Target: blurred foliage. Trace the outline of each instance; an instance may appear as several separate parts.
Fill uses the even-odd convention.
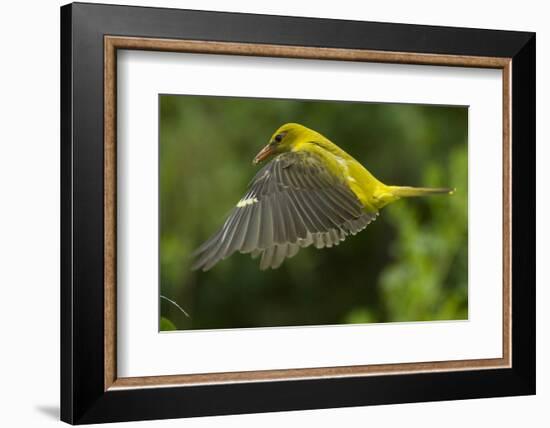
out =
[[[161,313],[160,329],[185,329],[201,329],[459,319],[467,319],[468,262],[467,243],[467,142],[468,120],[467,108],[417,105],[305,101],[162,95],[160,101],[160,264],[161,294],[177,302],[192,316],[188,319],[177,307],[164,299],[160,301]],[[247,255],[235,254],[206,273],[190,271],[190,253],[219,228],[230,210],[241,197],[257,168],[250,161],[280,125],[287,122],[297,122],[319,131],[356,158],[386,184],[457,188],[455,195],[401,200],[383,209],[379,218],[364,231],[331,250],[304,249],[276,270],[260,271],[256,260]]]
[[[160,321],[160,330],[163,331],[172,331],[177,330],[176,326],[168,319],[164,317],[161,316]]]

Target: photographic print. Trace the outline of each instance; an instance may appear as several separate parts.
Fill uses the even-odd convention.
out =
[[[292,100],[160,94],[159,100],[160,295],[160,330],[220,329],[453,320],[468,319],[468,107],[311,100]]]

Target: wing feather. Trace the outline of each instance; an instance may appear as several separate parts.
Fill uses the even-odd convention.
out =
[[[259,248],[264,249],[271,247],[274,243],[273,224],[273,209],[271,205],[271,197],[268,196],[262,199],[259,203],[261,207],[261,213],[262,213],[260,225],[260,232],[258,246]]]
[[[301,249],[312,245],[320,249],[336,246],[351,234],[355,234],[362,230],[377,216],[377,212],[367,212],[361,203],[342,178],[334,176],[317,156],[306,151],[283,153],[260,169],[250,183],[247,191],[231,212],[221,228],[195,251],[193,269],[208,270],[218,262],[237,252],[250,253],[253,258],[260,257],[260,269],[277,268],[288,258],[295,256]]]
[[[251,215],[249,223],[248,228],[245,232],[245,238],[243,243],[240,249],[241,252],[246,253],[250,252],[258,248],[258,244],[260,232],[261,205],[253,205],[251,209]]]

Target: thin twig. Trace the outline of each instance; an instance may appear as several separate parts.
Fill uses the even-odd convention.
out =
[[[190,315],[178,304],[174,301],[162,295],[160,295],[160,298],[164,299],[169,302],[176,306],[187,318],[191,319]]]

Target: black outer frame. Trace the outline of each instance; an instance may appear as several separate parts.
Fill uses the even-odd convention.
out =
[[[352,406],[535,394],[535,33],[336,20],[75,3],[61,7],[61,420],[76,424]],[[512,212],[512,368],[330,379],[320,379],[104,391],[103,194],[103,35],[110,35],[344,48],[440,54],[507,57],[512,59],[512,206],[519,207]]]

